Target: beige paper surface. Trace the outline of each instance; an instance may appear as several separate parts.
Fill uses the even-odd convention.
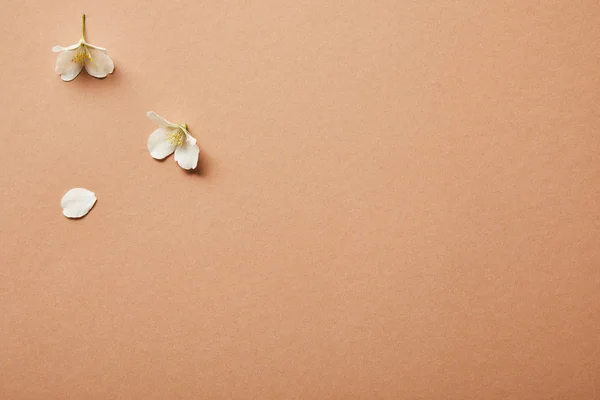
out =
[[[458,399],[600,399],[600,199],[599,136],[600,5],[593,1],[198,1],[2,1],[0,17],[0,99],[2,166],[0,173],[0,399]],[[77,42],[82,12],[87,14],[87,40],[108,49],[117,70],[104,81],[83,74],[68,84],[55,75],[52,46]],[[149,156],[145,141],[156,126],[144,116],[150,110],[189,127],[201,147],[200,171],[187,174],[170,158],[161,163]],[[83,220],[70,221],[61,214],[60,198],[73,186],[95,191],[99,202]]]

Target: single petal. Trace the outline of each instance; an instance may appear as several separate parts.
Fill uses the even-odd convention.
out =
[[[64,51],[58,55],[55,69],[56,73],[60,74],[63,81],[70,81],[74,79],[78,76],[81,71],[83,67],[81,63],[72,61],[75,56],[76,56],[77,50],[70,50],[68,51]]]
[[[197,143],[196,139],[192,136],[191,135],[187,130],[183,129],[186,135],[186,142],[190,144],[191,145],[195,145]]]
[[[85,68],[88,73],[92,76],[99,78],[105,78],[109,74],[113,73],[114,69],[114,64],[112,60],[108,55],[101,51],[93,48],[87,48],[91,59],[85,61]]]
[[[106,54],[108,49],[104,48],[90,44],[91,43],[84,42],[86,46],[87,46],[100,51]]]
[[[167,127],[161,127],[153,132],[148,139],[147,145],[150,153],[153,158],[158,159],[163,159],[171,154],[175,151],[176,144],[171,142],[169,139],[169,134],[171,129]]]
[[[153,111],[147,112],[147,116],[161,127],[169,127],[178,128],[179,126],[168,121],[162,117],[158,115]]]
[[[63,214],[69,218],[80,218],[86,215],[92,208],[96,202],[97,199],[94,193],[86,189],[80,188],[75,188],[68,191],[63,197],[61,201],[61,206],[63,209]]]
[[[196,168],[198,162],[199,148],[196,143],[196,141],[190,134],[186,134],[187,139],[184,144],[178,147],[175,151],[174,159],[180,166],[182,168],[187,170]]]
[[[52,51],[56,53],[56,52],[67,51],[75,49],[79,47],[82,43],[81,41],[67,47],[64,47],[57,45],[52,48]]]

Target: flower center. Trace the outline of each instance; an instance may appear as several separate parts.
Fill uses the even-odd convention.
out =
[[[75,57],[73,57],[71,61],[75,63],[81,63],[83,66],[88,60],[92,62],[92,58],[87,48],[87,46],[83,45],[81,45],[77,50]]]
[[[185,133],[180,129],[172,129],[167,135],[167,140],[168,138],[170,145],[180,146],[184,143],[185,137]]]

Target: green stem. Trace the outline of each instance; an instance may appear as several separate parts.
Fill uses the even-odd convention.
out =
[[[186,123],[184,123],[183,126],[185,130],[188,130],[188,127]]]
[[[84,39],[85,31],[85,14],[83,14],[82,17],[82,39]]]

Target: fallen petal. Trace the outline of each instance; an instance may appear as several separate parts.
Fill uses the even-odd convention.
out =
[[[73,188],[64,195],[61,201],[61,206],[63,209],[63,214],[69,218],[80,218],[86,215],[92,208],[96,202],[97,199],[94,193],[86,189],[80,188]]]

